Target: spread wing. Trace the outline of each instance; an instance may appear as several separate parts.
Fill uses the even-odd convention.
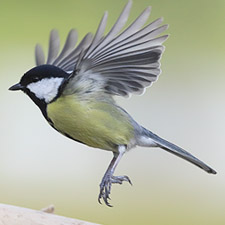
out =
[[[157,79],[161,72],[160,67],[160,60],[164,47],[162,43],[167,39],[168,35],[158,36],[169,27],[166,25],[160,25],[162,22],[162,17],[144,26],[150,14],[150,7],[146,8],[135,21],[125,29],[123,29],[127,21],[131,7],[132,2],[129,1],[114,25],[106,35],[104,34],[107,20],[107,11],[104,15],[94,36],[87,34],[78,46],[74,47],[77,40],[77,34],[75,30],[71,30],[61,53],[59,55],[59,40],[57,32],[53,30],[50,35],[49,48],[47,63],[57,66],[66,71],[71,73],[68,84],[69,91],[78,90],[85,88],[87,92],[100,90],[108,94],[126,96],[131,93],[140,94]],[[45,62],[43,52],[38,44],[36,47],[36,60],[37,66]]]

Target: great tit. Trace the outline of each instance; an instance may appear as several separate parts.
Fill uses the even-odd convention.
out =
[[[24,74],[19,82],[8,89],[11,90],[21,90],[29,96],[40,109],[44,117],[53,128],[69,138],[89,146],[113,152],[113,158],[101,181],[98,201],[103,200],[107,206],[111,206],[109,202],[112,183],[131,182],[128,176],[113,176],[114,172],[123,154],[135,146],[154,147],[159,147],[194,164],[209,173],[216,174],[216,171],[183,149],[167,141],[141,126],[122,108],[114,101],[113,96],[128,96],[132,94],[142,94],[147,87],[157,80],[160,73],[160,59],[164,49],[163,43],[169,35],[158,36],[169,27],[162,24],[162,17],[144,26],[150,14],[150,7],[146,8],[134,22],[122,31],[128,18],[132,3],[129,1],[114,25],[108,33],[104,34],[108,14],[105,12],[94,36],[89,32],[76,47],[77,33],[74,29],[70,31],[62,51],[59,54],[59,37],[56,30],[52,30],[50,34],[48,57],[46,62],[41,46],[37,45],[35,50],[36,66]]]

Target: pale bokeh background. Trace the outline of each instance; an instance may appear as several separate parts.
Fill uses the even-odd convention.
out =
[[[170,225],[198,225],[225,224],[225,118],[225,39],[225,0],[205,0],[191,1],[163,0],[134,0],[131,16],[133,20],[148,4],[153,7],[150,21],[161,16],[165,17],[165,23],[170,23],[169,33],[170,37],[166,43],[166,50],[162,60],[163,72],[158,81],[141,97],[135,96],[128,100],[118,99],[119,103],[139,122],[157,134],[185,148],[218,171],[216,176],[210,175],[186,162],[159,149],[137,148],[125,155],[116,171],[118,175],[128,174],[133,183],[132,187],[127,184],[114,185],[111,196],[114,207],[110,208],[97,204],[98,185],[112,157],[112,153],[89,148],[65,138],[50,127],[43,118],[38,108],[22,93],[8,92],[8,87],[17,82],[25,71],[34,66],[34,46],[39,41],[47,51],[48,36],[51,29],[56,27],[60,32],[60,37],[64,40],[70,28],[77,28],[81,38],[89,31],[94,32],[105,10],[109,11],[109,28],[117,18],[127,0],[99,0],[29,1],[22,0],[18,1],[1,1],[0,14],[1,40],[0,63],[0,118],[1,122],[0,137],[0,202],[37,209],[51,204],[55,205],[57,214],[109,225],[139,224]]]

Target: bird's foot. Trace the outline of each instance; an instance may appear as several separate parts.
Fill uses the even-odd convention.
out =
[[[132,186],[132,183],[128,176],[113,176],[110,174],[108,175],[103,177],[103,178],[100,185],[100,192],[98,198],[99,203],[101,204],[101,199],[103,199],[106,205],[110,207],[112,207],[112,205],[108,202],[110,199],[111,187],[113,183],[122,184],[123,182],[124,181],[129,182]]]

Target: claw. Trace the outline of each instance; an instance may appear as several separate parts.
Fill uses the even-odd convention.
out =
[[[108,207],[112,207],[112,205],[108,202],[108,198],[106,196],[104,197],[103,198],[103,199],[105,203]]]
[[[101,197],[99,193],[98,201],[101,205],[102,204],[101,199]]]
[[[129,182],[132,186],[132,183],[128,176],[117,176],[107,175],[109,176],[104,176],[100,185],[100,192],[98,197],[98,201],[101,205],[102,204],[101,199],[103,199],[105,204],[110,207],[112,207],[112,206],[109,202],[109,200],[111,200],[110,196],[112,184],[115,183],[122,184],[124,180],[125,181]]]
[[[129,182],[130,185],[133,185],[129,177],[128,176],[124,176],[127,180],[125,181]]]

